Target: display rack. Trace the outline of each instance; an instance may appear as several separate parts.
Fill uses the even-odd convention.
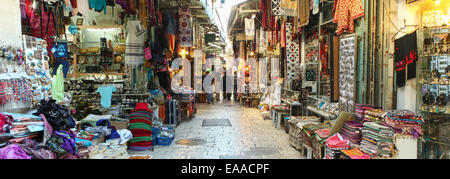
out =
[[[442,39],[441,35],[448,35],[450,32],[450,26],[436,27],[425,28],[418,31],[418,44],[423,44],[418,46],[419,54],[419,59],[417,63],[417,80],[416,89],[417,93],[416,102],[416,111],[421,115],[424,120],[422,127],[423,133],[423,140],[419,144],[418,150],[419,158],[440,158],[444,155],[448,155],[450,148],[450,137],[448,134],[450,127],[450,103],[448,102],[450,98],[450,75],[449,71],[450,65],[450,54],[448,49],[450,46],[449,37]],[[445,102],[442,101],[439,95],[443,96]]]

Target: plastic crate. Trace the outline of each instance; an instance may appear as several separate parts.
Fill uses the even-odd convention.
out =
[[[158,145],[166,146],[170,145],[174,138],[175,137],[170,138],[172,137],[157,137]]]

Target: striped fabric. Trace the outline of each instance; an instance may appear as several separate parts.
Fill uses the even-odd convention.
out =
[[[151,111],[147,110],[139,109],[135,109],[130,115],[130,122],[129,129],[132,133],[134,138],[130,140],[129,145],[128,145],[130,150],[148,150],[152,148],[152,117],[153,115]]]
[[[125,61],[126,66],[127,65],[136,66],[142,64],[144,64],[144,38],[146,30],[142,28],[141,23],[140,21],[129,21],[127,25],[127,30],[128,32],[126,44]]]

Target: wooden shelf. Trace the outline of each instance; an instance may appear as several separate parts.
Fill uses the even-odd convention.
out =
[[[95,75],[99,76],[102,75],[106,75],[106,73],[78,73],[77,76],[86,76]],[[128,73],[110,73],[107,75],[112,76],[128,75],[126,74]],[[66,75],[69,77],[73,77],[73,75],[71,74]]]
[[[124,28],[124,25],[95,25],[89,26],[89,25],[87,26],[76,26],[80,29],[109,29],[120,28]],[[68,32],[68,27],[70,26],[66,25],[66,29]]]

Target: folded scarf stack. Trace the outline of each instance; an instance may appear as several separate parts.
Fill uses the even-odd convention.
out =
[[[364,116],[364,121],[369,122],[383,122],[386,112],[381,109],[373,109],[369,110],[366,110]]]
[[[353,148],[349,150],[341,150],[343,157],[347,159],[369,159],[372,158],[368,155],[364,153],[360,150],[356,148]]]
[[[355,107],[355,119],[359,121],[364,121],[364,119],[365,111],[369,110],[378,109],[380,108],[375,106],[363,104],[356,104]]]
[[[132,133],[133,137],[134,138],[130,140],[128,145],[130,150],[141,151],[152,149],[152,118],[153,114],[150,110],[142,109],[137,109],[130,113],[130,122],[129,129]]]
[[[360,144],[363,151],[371,155],[376,156],[391,157],[393,153],[394,143],[393,145],[393,140],[394,130],[391,128],[380,124],[375,122],[366,122],[365,124],[364,122],[364,127],[362,130],[362,139]]]
[[[6,116],[11,119],[13,120],[9,122],[8,131],[12,135],[12,139],[9,140],[9,142],[14,143],[20,143],[25,139],[31,139],[36,138],[39,134],[40,132],[44,131],[44,123],[42,118],[38,116],[26,114],[12,113],[3,113],[2,116]]]
[[[326,156],[328,159],[336,159],[340,158],[341,154],[342,154],[341,150],[346,150],[350,148],[350,147],[348,143],[350,142],[346,140],[338,133],[337,133],[332,136],[328,138],[325,140],[326,148],[327,153]]]
[[[319,129],[314,131],[315,135],[314,135],[318,141],[322,144],[326,142],[325,141],[327,138],[330,132],[330,128],[322,128],[324,129]]]
[[[395,133],[405,134],[406,135],[410,135],[416,138],[420,137],[422,135],[422,131],[421,126],[422,125],[424,121],[423,120],[420,116],[413,112],[408,110],[393,110],[395,111],[390,111],[386,114],[385,121],[386,124],[394,129]]]
[[[341,132],[341,134],[344,138],[345,139],[349,141],[353,144],[355,144],[359,145],[362,137],[362,133],[361,131],[364,126],[363,124],[357,121],[347,121],[346,123],[345,121],[343,128]]]

